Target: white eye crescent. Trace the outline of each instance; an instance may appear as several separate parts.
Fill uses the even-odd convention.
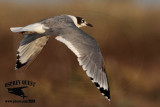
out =
[[[84,19],[82,19],[81,22],[84,23]]]

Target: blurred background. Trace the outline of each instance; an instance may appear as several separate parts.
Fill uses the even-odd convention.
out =
[[[94,107],[160,107],[160,87],[159,83],[160,79],[159,77],[160,73],[160,0],[87,0],[44,0],[17,0],[7,1],[0,0],[0,65],[0,107],[33,107],[37,106],[42,107]],[[68,14],[82,17],[95,26],[92,28],[86,27],[81,29],[90,35],[95,38],[99,45],[103,54],[108,75],[110,84],[111,96],[111,100],[110,104],[100,93],[79,65],[75,55],[63,44],[55,40],[54,37],[50,39],[46,46],[34,62],[26,68],[25,67],[19,70],[15,71],[14,68],[16,60],[16,52],[23,35],[13,33],[8,29],[11,27],[19,27],[27,25],[46,18],[56,16],[63,14]],[[5,99],[19,99],[19,97],[8,93],[6,88],[4,87],[4,83],[16,80],[30,80],[36,82],[36,86],[34,88],[30,87],[24,90],[28,96],[29,99],[35,99],[37,103],[31,104],[19,104],[5,103]]]

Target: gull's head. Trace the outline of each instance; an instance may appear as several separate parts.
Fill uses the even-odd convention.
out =
[[[69,15],[68,15],[72,20],[77,27],[79,28],[85,26],[93,27],[93,25],[85,21],[83,18],[75,16]]]

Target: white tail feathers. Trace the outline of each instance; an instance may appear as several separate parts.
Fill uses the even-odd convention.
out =
[[[31,32],[44,33],[45,31],[45,29],[49,29],[49,28],[40,23],[36,23],[23,27],[13,27],[9,29],[13,32],[24,32],[22,31],[26,32],[25,31]]]
[[[13,32],[22,32],[22,28],[24,27],[13,27],[9,29]]]

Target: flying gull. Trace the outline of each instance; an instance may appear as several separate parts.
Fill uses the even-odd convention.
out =
[[[70,15],[61,15],[54,17],[45,19],[41,21],[28,25],[24,27],[13,27],[9,29],[13,32],[18,32],[24,35],[23,39],[20,43],[20,45],[17,51],[17,59],[15,68],[16,70],[28,63],[26,62],[33,60],[41,51],[46,44],[50,36],[52,36],[59,41],[65,44],[78,58],[77,58],[79,63],[82,67],[83,69],[90,78],[91,80],[105,97],[110,101],[110,92],[108,80],[107,75],[105,68],[104,60],[99,47],[97,43],[94,38],[90,36],[78,28],[85,26],[88,26],[93,27],[92,25],[86,22],[83,18]]]

